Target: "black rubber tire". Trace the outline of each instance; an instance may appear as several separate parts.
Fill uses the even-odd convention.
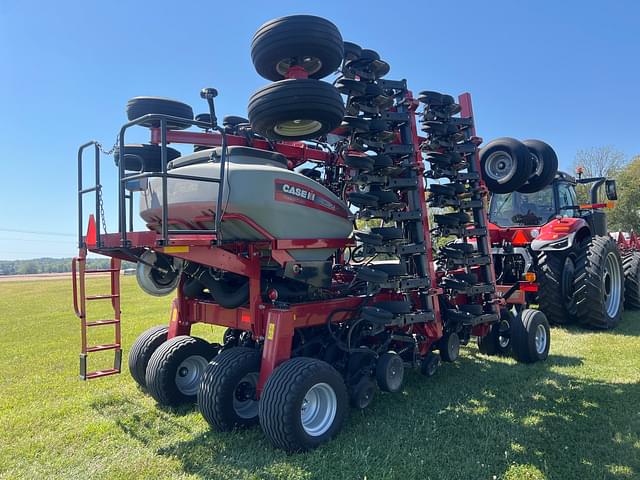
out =
[[[211,122],[211,118],[210,113],[201,113],[194,116],[196,121],[204,122],[208,124],[212,123]]]
[[[141,96],[130,99],[127,104],[126,111],[127,117],[129,121],[133,120],[148,114],[161,114],[193,120],[194,116],[192,107],[185,103],[162,97]],[[176,130],[189,128],[192,124],[177,122],[167,122],[167,127]],[[157,128],[160,126],[160,120],[153,120],[140,124],[143,126]]]
[[[376,362],[376,380],[379,387],[382,391],[393,393],[397,393],[402,389],[404,377],[404,363],[401,357],[395,352],[390,351],[382,354]]]
[[[157,326],[149,329],[142,333],[134,342],[129,353],[128,360],[129,370],[133,379],[141,388],[146,388],[146,372],[149,361],[152,355],[159,346],[166,341],[167,337],[168,327],[164,326]]]
[[[223,117],[223,123],[222,121],[223,126],[228,127],[234,127],[238,125],[244,124],[248,124],[249,120],[248,119],[244,117],[231,115],[226,115],[228,116]]]
[[[130,171],[157,172],[162,171],[161,154],[161,146],[153,144],[130,144],[124,146],[124,169]],[[180,152],[170,147],[167,147],[167,163],[181,156]],[[114,160],[117,167],[119,165],[120,157],[119,146],[114,151]],[[142,166],[140,163],[142,160]]]
[[[517,361],[524,363],[533,363],[539,361],[545,360],[548,356],[550,344],[550,331],[549,324],[543,312],[539,310],[529,309],[524,309],[513,321],[511,325],[511,336],[512,350]],[[538,326],[542,326],[546,335],[546,343],[543,351],[537,352],[535,337]]]
[[[483,337],[478,337],[477,342],[478,348],[481,353],[491,356],[497,355],[500,356],[508,356],[511,352],[511,339],[504,345],[501,344],[500,339],[501,328],[499,323],[493,323],[490,327],[489,333]],[[501,322],[504,321],[509,323],[509,331],[514,319],[513,313],[506,309],[501,309]]]
[[[310,79],[320,79],[336,71],[342,62],[344,55],[344,43],[338,28],[332,23],[324,18],[308,15],[293,15],[273,19],[263,24],[253,36],[251,47],[251,55],[254,66],[258,74],[271,81],[277,81],[283,79],[286,72],[278,71],[277,67],[279,62],[294,58],[312,57],[319,60],[316,71],[308,71]]]
[[[539,191],[550,184],[554,179],[558,169],[558,158],[555,152],[551,146],[544,142],[539,140],[526,140],[522,142],[529,150],[532,156],[534,156],[532,168],[533,172],[523,186],[517,189],[520,193],[531,193]]]
[[[431,377],[435,375],[440,364],[441,360],[439,355],[433,352],[429,352],[421,361],[420,370],[423,375],[427,377]]]
[[[577,319],[583,325],[598,329],[612,329],[621,321],[624,304],[624,288],[625,284],[621,257],[615,241],[610,236],[594,236],[578,256],[576,261],[575,294],[577,309]],[[616,258],[620,272],[620,298],[618,308],[614,315],[607,314],[605,300],[606,278],[604,271],[606,259],[611,254]]]
[[[203,356],[208,362],[217,354],[217,348],[203,339],[189,336],[176,336],[161,344],[155,351],[150,358],[146,373],[145,380],[149,393],[159,404],[174,407],[183,404],[196,402],[196,394],[186,395],[181,392],[176,385],[175,378],[180,364],[190,356]]]
[[[260,423],[265,434],[274,446],[290,452],[307,450],[312,449],[330,440],[340,431],[348,412],[348,398],[347,391],[343,378],[330,364],[317,359],[302,357],[296,357],[285,362],[275,369],[266,382],[259,404],[259,413]],[[301,416],[301,409],[304,398],[311,387],[320,383],[327,383],[336,395],[336,410],[333,422],[326,432],[317,436],[310,436],[303,428]]]
[[[440,355],[442,361],[451,363],[455,361],[459,357],[460,345],[460,338],[456,332],[449,332],[443,336],[443,338],[439,341],[440,349],[439,347]]]
[[[640,252],[629,252],[623,256],[623,266],[625,281],[625,306],[626,308],[635,310],[640,309]]]
[[[366,375],[361,378],[356,385],[352,387],[349,396],[350,405],[354,408],[362,410],[368,407],[372,402],[377,389],[376,384],[370,376]]]
[[[343,41],[343,55],[345,61],[355,60],[361,57],[362,52],[362,48],[357,44],[347,41]]]
[[[328,83],[311,79],[288,79],[270,84],[254,93],[250,99],[248,107],[248,114],[253,130],[257,133],[271,140],[301,140],[315,138],[325,135],[340,125],[344,116],[345,108],[341,95],[335,87]],[[278,133],[278,129],[285,122],[291,122],[301,120],[317,122],[314,130],[298,131],[293,130],[286,134]]]
[[[530,176],[533,168],[533,163],[531,155],[528,148],[521,142],[515,139],[507,137],[503,137],[494,140],[490,142],[480,150],[481,175],[488,189],[495,193],[507,193],[512,192],[523,186]],[[490,158],[493,165],[493,155],[499,152],[503,152],[511,158],[512,166],[508,173],[505,173],[505,179],[492,177],[487,170],[487,162]]]
[[[576,256],[574,251],[566,252],[552,252],[540,251],[538,257],[537,280],[539,289],[538,294],[539,309],[543,311],[551,324],[562,325],[574,322],[577,315],[577,306],[575,302],[575,295],[572,291],[573,301],[569,303],[567,288],[574,290],[574,278],[569,279],[571,267],[575,271]],[[567,281],[571,281],[571,285],[567,285]],[[580,250],[579,244],[576,249]]]
[[[241,347],[233,347],[223,351],[209,364],[202,378],[197,396],[200,412],[208,423],[215,429],[219,431],[229,431],[237,427],[249,426],[258,423],[257,408],[255,416],[245,418],[236,411],[233,404],[233,400],[240,382],[247,374],[259,373],[261,360],[260,351],[251,348]]]

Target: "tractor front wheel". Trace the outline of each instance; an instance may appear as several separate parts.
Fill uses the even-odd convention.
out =
[[[332,366],[323,361],[305,357],[298,357],[286,361],[274,371],[266,382],[259,404],[259,418],[264,433],[275,447],[291,452],[312,449],[329,440],[339,432],[346,417],[348,409],[348,394],[343,378]]]

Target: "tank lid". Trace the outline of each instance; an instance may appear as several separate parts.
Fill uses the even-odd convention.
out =
[[[263,162],[274,162],[287,168],[288,164],[286,157],[279,153],[249,147],[239,146],[228,146],[228,156],[234,161],[238,160],[232,157],[246,157]],[[218,147],[199,151],[189,155],[182,156],[168,163],[168,169],[212,161],[215,162],[219,161],[222,151],[222,147]]]

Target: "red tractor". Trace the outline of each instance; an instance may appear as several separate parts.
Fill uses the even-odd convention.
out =
[[[566,324],[575,321],[590,328],[607,329],[615,327],[621,319],[623,304],[630,308],[640,308],[640,254],[635,236],[629,238],[621,234],[614,239],[608,232],[605,209],[608,205],[599,199],[602,187],[608,201],[617,200],[615,181],[601,177],[591,178],[573,177],[563,172],[556,172],[557,159],[551,147],[536,141],[519,142],[513,139],[499,139],[482,148],[481,159],[485,175],[495,181],[487,185],[493,192],[490,202],[489,215],[492,250],[498,279],[507,283],[533,272],[538,282],[538,293],[528,293],[530,303],[537,303],[552,324]],[[532,163],[534,186],[530,180],[519,188],[514,166],[529,168],[527,160]],[[590,184],[590,203],[579,205],[575,186],[580,184]]]
[[[74,306],[82,325],[81,378],[90,379],[121,372],[119,261],[136,261],[138,285],[151,296],[175,293],[169,325],[155,327],[139,335],[129,354],[129,369],[134,380],[160,404],[171,406],[195,402],[213,429],[227,430],[259,423],[273,445],[290,451],[311,449],[338,434],[349,407],[366,408],[376,391],[397,392],[402,389],[405,368],[417,366],[426,377],[434,374],[440,361],[455,362],[461,345],[479,336],[482,352],[497,353],[499,337],[490,333],[492,324],[506,324],[514,356],[525,364],[547,359],[551,334],[544,313],[526,307],[526,293],[537,286],[524,278],[497,282],[492,263],[486,207],[487,190],[482,179],[470,94],[452,96],[425,90],[415,99],[405,80],[384,79],[390,68],[377,53],[344,41],[335,25],[322,18],[298,14],[266,22],[254,35],[251,54],[256,71],[272,82],[254,94],[248,104],[248,118],[227,115],[219,126],[214,106],[215,88],[201,90],[210,112],[194,116],[190,105],[158,97],[135,97],[127,106],[128,123],[121,128],[115,156],[118,173],[118,233],[107,234],[103,224],[99,144],[93,141],[81,146],[78,157],[79,255],[74,262]],[[110,294],[86,295],[87,251],[112,256]],[[197,322],[227,327],[221,344],[213,344],[191,335],[191,326]],[[111,301],[114,319],[88,321],[87,304],[95,299]],[[114,368],[90,371],[87,364],[90,353],[114,350]],[[115,326],[115,342],[93,346],[88,341],[91,328]],[[95,154],[95,184],[83,186],[83,155],[90,148]],[[149,144],[126,144],[124,135],[132,127],[148,129]],[[95,193],[95,209],[85,230],[83,196]],[[135,231],[134,196],[139,198],[139,214],[147,227]],[[195,152],[183,155],[169,144],[193,145]],[[434,250],[436,237],[460,239]],[[429,224],[429,208],[447,208]],[[332,84],[319,80],[335,71],[341,72]],[[514,317],[507,310],[508,302],[522,306]],[[373,226],[363,231],[355,227],[360,219]],[[444,179],[446,183],[434,184],[426,179]]]

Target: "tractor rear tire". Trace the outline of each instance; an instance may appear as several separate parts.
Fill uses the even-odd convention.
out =
[[[149,329],[144,332],[136,339],[131,348],[128,359],[129,370],[132,377],[141,388],[146,388],[146,372],[149,361],[152,355],[162,343],[166,342],[167,339],[168,327],[164,326],[157,326]]]
[[[268,378],[259,402],[259,418],[264,433],[274,446],[290,452],[310,450],[330,440],[339,432],[347,415],[349,404],[347,390],[342,376],[329,364],[321,360],[304,357],[296,357],[283,363]]]
[[[201,380],[197,396],[200,412],[208,423],[218,431],[229,431],[235,428],[253,425],[258,422],[258,402],[255,398],[257,384],[260,368],[261,356],[259,350],[243,347],[233,347],[220,353],[208,366]]]
[[[585,248],[578,257],[576,262],[575,293],[578,321],[585,326],[598,329],[612,329],[618,324],[621,318],[623,309],[625,281],[624,280],[622,260],[616,243],[610,236],[597,236],[592,238]]]
[[[550,344],[550,331],[549,324],[543,312],[539,310],[529,309],[524,309],[514,320],[511,325],[511,337],[512,349],[516,360],[522,363],[533,363],[539,361],[545,360],[548,356]]]
[[[217,353],[217,345],[210,344],[206,341],[197,337],[185,336],[176,336],[160,345],[150,358],[145,377],[148,390],[151,395],[159,404],[174,407],[181,405],[195,402],[200,380],[209,362]]]
[[[162,170],[161,154],[161,146],[153,144],[130,144],[124,146],[124,169],[128,171],[159,172]],[[180,152],[170,147],[167,147],[167,163],[181,156]],[[120,157],[119,146],[116,146],[113,154],[115,165],[119,167]]]
[[[551,252],[541,251],[538,256],[538,299],[539,307],[546,315],[550,324],[563,325],[575,321],[577,313],[575,298],[574,285],[576,252]],[[586,248],[582,246],[577,248]]]
[[[495,193],[510,193],[523,186],[533,171],[533,160],[527,147],[521,142],[513,138],[503,137],[490,142],[480,150],[480,160],[482,177],[488,189]]]
[[[278,81],[262,88],[251,96],[248,107],[248,114],[253,130],[257,133],[271,140],[302,140],[320,137],[330,132],[341,124],[345,111],[343,100],[338,90],[332,85],[322,81],[311,79],[290,79]]]
[[[546,143],[539,140],[526,140],[522,142],[529,150],[533,158],[533,172],[523,186],[518,188],[518,192],[525,193],[532,193],[537,192],[550,184],[555,177],[558,167],[558,159],[556,154],[552,147]]]
[[[623,256],[623,266],[625,281],[625,306],[626,308],[635,310],[640,309],[640,252],[630,252]]]
[[[294,58],[306,70],[309,78],[314,79],[320,79],[336,71],[342,62],[344,55],[344,43],[338,28],[332,23],[324,18],[308,15],[293,15],[277,18],[269,21],[262,25],[253,36],[251,48],[251,55],[254,66],[258,74],[269,80],[274,81],[283,80]]]

